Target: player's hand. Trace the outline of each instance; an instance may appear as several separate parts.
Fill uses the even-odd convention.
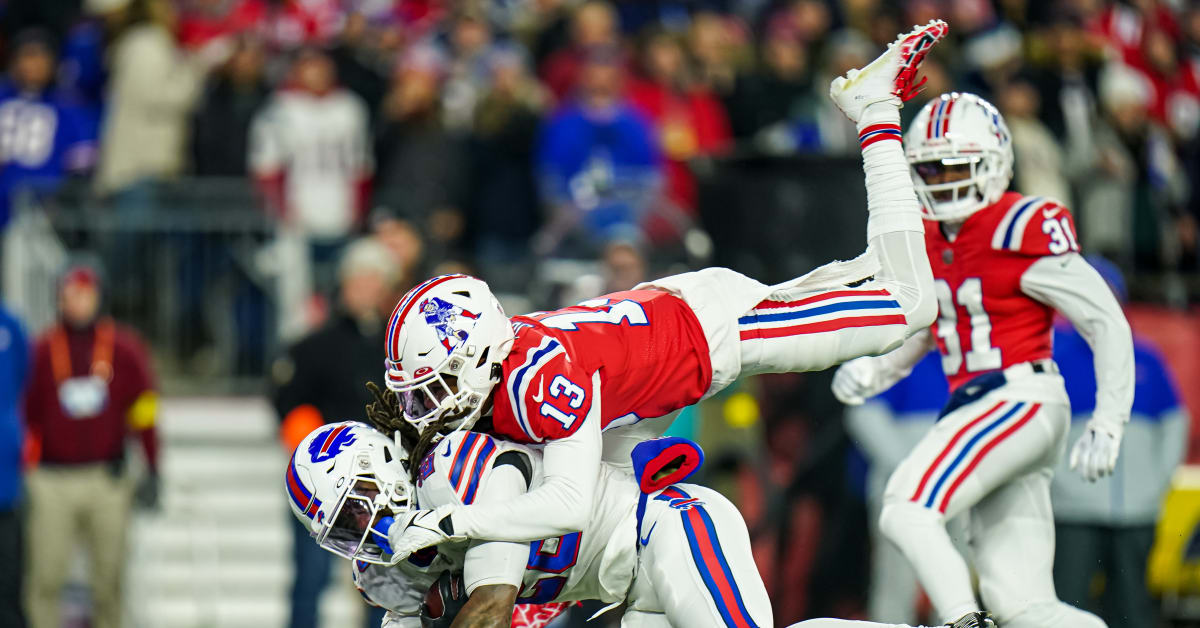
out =
[[[1083,478],[1092,483],[1113,473],[1118,456],[1122,430],[1107,428],[1089,421],[1088,427],[1073,447],[1069,460],[1070,468],[1079,472]]]
[[[388,541],[392,550],[392,562],[398,562],[404,560],[413,553],[421,549],[453,540],[462,540],[466,537],[455,534],[451,517],[454,505],[445,505],[433,510],[415,510],[405,518],[398,520],[388,531]]]
[[[877,393],[875,389],[877,385],[877,373],[869,358],[858,358],[842,364],[836,371],[831,387],[833,393],[838,400],[847,405],[861,405],[869,397]]]
[[[461,572],[455,573],[444,571],[428,591],[422,604],[420,620],[422,628],[450,628],[457,616],[462,610],[468,599]]]

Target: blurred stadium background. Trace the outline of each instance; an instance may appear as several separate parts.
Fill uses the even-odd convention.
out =
[[[1132,327],[1163,354],[1190,416],[1200,416],[1199,248],[1200,187],[1200,5],[1175,0],[0,0],[0,50],[7,73],[0,88],[0,208],[3,301],[35,346],[52,345],[65,269],[84,265],[95,273],[103,312],[136,331],[148,350],[152,387],[160,391],[156,427],[133,425],[158,448],[133,448],[125,472],[142,488],[158,477],[158,497],[141,491],[128,530],[122,614],[125,626],[301,626],[291,602],[296,561],[282,483],[286,442],[311,421],[351,419],[366,391],[340,392],[330,381],[382,374],[382,360],[349,345],[374,342],[396,297],[427,275],[464,270],[490,281],[510,313],[552,308],[664,274],[718,264],[773,283],[862,250],[866,206],[856,134],[825,96],[830,79],[869,60],[904,27],[940,16],[951,24],[951,39],[926,61],[927,89],[903,110],[908,121],[927,99],[950,89],[977,92],[1000,106],[1016,139],[1016,189],[1061,198],[1076,214],[1083,250],[1114,262],[1126,276]],[[813,616],[867,617],[873,588],[868,497],[871,454],[849,431],[824,373],[755,378],[684,413],[675,430],[704,444],[709,462],[703,480],[730,495],[743,508],[781,625]],[[1200,546],[1193,536],[1200,513],[1200,479],[1188,466],[1177,472],[1147,579],[1159,617],[1127,617],[1113,626],[1200,625]],[[61,625],[93,627],[88,554],[70,538]],[[320,604],[321,626],[358,625],[363,607],[340,565]],[[1185,426],[1166,435],[1176,446],[1133,455],[1174,465],[1173,450],[1200,455]],[[68,433],[7,430],[0,451],[15,455],[22,442],[79,438]],[[66,462],[101,462],[76,443],[81,460],[42,460],[26,446],[25,479]],[[0,508],[32,520],[30,491]],[[1116,590],[1111,576],[1089,581],[1099,604]],[[18,391],[2,415],[17,422]],[[299,345],[325,330],[325,345]]]

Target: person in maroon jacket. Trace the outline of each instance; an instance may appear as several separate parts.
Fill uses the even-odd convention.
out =
[[[34,349],[25,407],[33,468],[28,475],[29,620],[31,628],[57,628],[61,625],[59,605],[76,540],[88,549],[95,628],[118,628],[121,615],[121,585],[128,527],[133,500],[153,507],[157,497],[157,444],[154,424],[157,411],[155,384],[146,350],[134,332],[99,314],[101,297],[98,273],[87,265],[72,266],[59,281],[59,321],[39,338]],[[127,436],[139,436],[150,471],[136,488],[123,466]]]

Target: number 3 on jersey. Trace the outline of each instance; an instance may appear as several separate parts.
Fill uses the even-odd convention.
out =
[[[991,346],[991,333],[992,327],[989,316],[984,308],[981,278],[972,277],[964,280],[955,292],[944,278],[934,280],[939,308],[939,318],[937,324],[937,333],[942,345],[942,363],[944,372],[948,375],[958,373],[962,367],[965,355],[966,368],[967,372],[975,372],[999,369],[1002,365],[1001,349]],[[958,305],[965,309],[970,331],[970,349],[964,354],[958,329],[959,315]]]
[[[577,410],[583,407],[587,392],[580,386],[574,383],[562,375],[556,375],[552,380],[548,389],[549,396],[553,399],[560,399],[566,401],[568,407]],[[564,429],[570,430],[575,421],[579,418],[577,414],[563,411],[553,405],[548,401],[542,401],[539,410],[541,414],[562,424]],[[536,396],[534,401],[540,401]]]

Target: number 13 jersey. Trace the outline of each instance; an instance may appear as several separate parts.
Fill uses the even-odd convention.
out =
[[[952,391],[981,373],[1002,369],[1020,363],[1050,358],[1052,354],[1051,333],[1054,309],[1026,294],[1021,285],[1023,275],[1041,258],[1078,251],[1071,214],[1066,208],[1045,197],[1028,197],[1009,191],[996,203],[971,215],[962,223],[953,239],[948,238],[940,222],[925,221],[927,252],[934,277],[939,310],[934,330],[944,369]]]
[[[496,386],[492,415],[494,432],[517,442],[536,443],[565,437],[575,432],[592,406],[591,374],[600,371],[602,430],[631,424],[646,418],[658,417],[698,401],[707,391],[713,377],[708,347],[702,328],[690,306],[678,297],[658,290],[637,290],[613,293],[563,309],[512,317],[516,339],[508,356],[502,364],[502,378]]]

